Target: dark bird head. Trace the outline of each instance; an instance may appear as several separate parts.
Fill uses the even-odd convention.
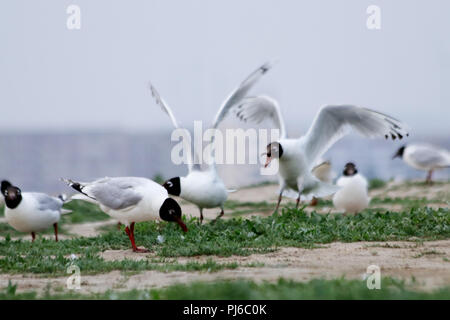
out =
[[[343,171],[343,175],[346,176],[352,176],[358,173],[358,172],[354,163],[349,162],[349,163],[346,164]]]
[[[179,196],[181,192],[181,190],[180,177],[174,177],[164,182],[163,187],[167,190],[170,195]]]
[[[283,153],[283,149],[280,143],[278,142],[273,142],[267,145],[266,160],[264,167],[267,167],[273,159],[278,158],[278,159],[282,157]]]
[[[175,200],[171,198],[167,198],[163,203],[160,209],[160,218],[165,221],[174,222],[175,222],[181,227],[184,232],[187,232],[188,230],[185,224],[181,219],[182,213],[181,207],[179,205]]]
[[[5,203],[8,208],[13,209],[17,207],[20,203],[22,201],[22,197],[21,190],[17,187],[14,186],[8,181],[5,180],[1,182],[1,192],[5,199]]]
[[[404,151],[406,147],[405,145],[401,147],[397,150],[397,152],[393,155],[392,159],[394,159],[398,157],[401,158],[403,158]]]

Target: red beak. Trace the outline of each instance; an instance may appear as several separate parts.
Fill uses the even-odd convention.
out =
[[[176,218],[176,220],[175,220],[185,233],[186,232],[188,231],[187,225],[186,227],[185,223],[182,220],[181,218]]]
[[[270,163],[272,160],[272,158],[268,156],[267,155],[265,166],[264,164],[264,168],[268,168],[267,167]]]

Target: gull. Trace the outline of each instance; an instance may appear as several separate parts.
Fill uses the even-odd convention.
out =
[[[5,216],[8,223],[17,231],[22,232],[30,233],[34,242],[37,233],[45,230],[52,226],[54,227],[55,241],[58,241],[58,223],[62,214],[72,212],[61,208],[65,202],[65,196],[53,197],[44,193],[28,192],[21,192],[21,189],[6,180],[1,181],[1,192],[4,198],[5,206]]]
[[[183,177],[175,177],[166,181],[163,185],[171,195],[178,196],[194,204],[199,208],[200,214],[200,224],[203,220],[203,208],[215,208],[219,207],[221,210],[215,221],[224,215],[224,204],[227,199],[229,192],[233,192],[233,190],[227,190],[224,183],[217,173],[216,169],[214,156],[211,151],[209,162],[206,166],[202,167],[192,162],[198,162],[199,156],[194,155],[196,161],[190,160],[188,164],[188,174]],[[216,129],[233,106],[244,98],[248,92],[265,73],[272,67],[272,63],[266,63],[253,72],[235,89],[231,93],[224,101],[218,111],[213,121],[211,128]],[[150,83],[150,90],[157,103],[170,118],[173,125],[177,130],[180,127],[170,107],[161,97],[153,85]]]
[[[385,114],[369,109],[351,105],[327,105],[320,108],[311,126],[305,135],[297,139],[287,138],[284,121],[277,101],[267,96],[258,96],[244,98],[241,103],[233,108],[238,118],[245,121],[252,121],[257,124],[266,119],[270,119],[280,131],[280,139],[267,144],[267,156],[265,167],[267,167],[273,159],[278,159],[279,167],[278,173],[279,179],[279,197],[275,212],[278,210],[284,190],[294,190],[298,195],[296,205],[298,206],[302,194],[309,196],[322,197],[335,193],[339,188],[334,185],[320,181],[311,172],[313,166],[332,145],[348,133],[352,129],[367,138],[382,137],[396,139],[401,139],[408,134],[399,120]]]
[[[395,154],[394,153],[393,159],[398,157],[403,159],[408,165],[416,169],[428,171],[426,179],[426,183],[432,184],[432,175],[433,171],[437,169],[441,169],[450,167],[450,152],[442,148],[428,144],[422,143],[417,143],[415,144],[405,145],[399,148]]]
[[[333,195],[333,203],[336,208],[343,210],[347,213],[351,214],[355,214],[367,208],[370,200],[368,193],[368,183],[365,177],[359,173],[354,163],[350,162],[345,165],[342,176],[336,182],[337,186],[342,187]]]
[[[171,222],[177,222],[184,232],[187,232],[187,228],[181,218],[182,214],[181,208],[175,200],[169,197],[166,189],[150,179],[138,177],[107,177],[86,183],[80,182],[76,182],[69,179],[61,179],[71,187],[82,194],[93,202],[98,204],[103,212],[126,226],[125,231],[129,238],[134,252],[148,252],[148,250],[139,248],[135,245],[134,230],[135,223],[144,221],[160,219]]]

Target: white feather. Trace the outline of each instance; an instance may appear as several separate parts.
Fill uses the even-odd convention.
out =
[[[5,207],[5,217],[7,221],[12,227],[18,231],[27,233],[44,231],[60,220],[61,212],[61,208],[57,209],[50,209],[40,208],[40,205],[35,196],[38,193],[32,193],[22,192],[22,200],[16,208],[12,209]],[[62,201],[58,198],[54,198],[55,200],[60,201],[62,207]]]
[[[357,174],[352,176],[341,176],[338,180],[336,184],[342,188],[336,192],[333,197],[333,203],[336,208],[340,210],[343,210],[347,213],[354,214],[359,212],[367,208],[370,201],[368,194],[368,184],[366,179],[361,174]]]

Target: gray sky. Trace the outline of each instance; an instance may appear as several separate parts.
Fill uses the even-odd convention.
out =
[[[5,0],[0,2],[0,131],[71,130],[122,130],[137,131],[170,128],[170,121],[154,104],[146,84],[150,79],[184,125],[191,126],[194,120],[211,120],[221,102],[248,73],[267,60],[278,58],[279,62],[252,92],[269,94],[279,100],[291,132],[300,133],[306,131],[319,107],[331,103],[353,103],[386,112],[406,122],[419,134],[450,134],[448,123],[450,112],[450,80],[449,1],[377,0],[282,1],[242,0],[212,1],[208,0],[92,1],[82,0],[60,1]],[[366,26],[366,8],[373,3],[381,8],[381,30],[368,30]],[[81,9],[81,30],[67,30],[66,25],[68,4],[78,4]]]

